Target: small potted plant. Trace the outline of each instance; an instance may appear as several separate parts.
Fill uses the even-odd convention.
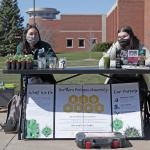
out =
[[[23,56],[24,55],[18,55],[14,56],[16,57],[16,69],[19,70],[21,69],[21,60]]]
[[[26,69],[32,69],[33,67],[33,55],[31,54],[27,55],[26,54],[25,60],[26,58]]]
[[[13,55],[7,55],[6,58],[6,69],[9,70],[11,69],[12,56]]]
[[[27,69],[26,68],[26,55],[22,55],[21,60],[21,70]]]
[[[12,55],[11,60],[11,69],[14,70],[16,69],[16,55]]]

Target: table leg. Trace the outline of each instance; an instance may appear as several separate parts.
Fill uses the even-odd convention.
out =
[[[21,75],[20,82],[20,91],[21,105],[21,111],[19,123],[19,127],[18,136],[18,140],[21,140],[22,138],[21,136],[22,132],[22,127],[23,115],[24,111],[23,108],[24,110],[23,104],[24,106],[24,93],[23,82],[24,84],[23,79],[23,75]]]
[[[150,117],[149,107],[150,105],[149,106],[150,102],[150,95],[149,93],[145,101],[144,102],[144,125],[145,127],[147,123],[149,123],[150,119],[149,121]]]

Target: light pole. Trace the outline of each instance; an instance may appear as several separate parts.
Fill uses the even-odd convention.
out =
[[[36,24],[35,21],[35,0],[33,0],[33,8],[34,20],[33,19],[34,26]]]

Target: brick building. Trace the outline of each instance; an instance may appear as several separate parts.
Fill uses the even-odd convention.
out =
[[[112,8],[107,14],[106,21],[107,26],[106,29],[107,31],[106,36],[107,42],[116,40],[117,32],[118,28],[119,28],[124,25],[130,25],[133,29],[138,38],[149,48],[150,48],[150,9],[149,11],[150,5],[150,0],[116,0],[116,2]]]
[[[145,7],[144,5],[145,9],[144,14],[145,12],[144,21],[144,43],[150,50],[150,0],[145,0]]]
[[[133,29],[138,38],[150,49],[150,8],[150,0],[116,0],[116,2],[109,12],[105,15],[86,15],[78,14],[80,15],[67,14],[69,15],[61,14],[60,19],[56,19],[56,15],[60,12],[53,8],[35,8],[35,20],[37,25],[40,30],[41,36],[43,40],[50,42],[53,47],[57,52],[66,51],[87,51],[91,49],[94,43],[103,42],[108,41],[106,42],[111,42],[117,39],[117,31],[121,26],[126,25],[130,25]],[[28,13],[30,17],[29,19],[29,23],[33,23],[34,19],[33,14],[33,9],[29,9],[27,13]]]
[[[56,52],[67,51],[86,51],[91,49],[94,44],[99,42],[106,41],[106,19],[105,15],[81,15],[83,14],[75,15],[71,14],[65,15],[65,14],[60,16],[60,19],[56,19],[56,15],[60,12],[55,9],[51,8],[44,8],[40,9],[36,8],[35,13],[35,21],[40,31],[42,39],[51,43],[52,47],[54,48]],[[28,22],[32,24],[34,20],[33,11],[32,9],[29,9],[27,13],[28,13],[30,17]]]

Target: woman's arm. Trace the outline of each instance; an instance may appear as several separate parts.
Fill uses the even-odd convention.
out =
[[[109,55],[111,60],[115,60],[116,58],[116,50],[121,48],[120,47],[120,46],[118,41],[112,44],[112,45],[107,52]]]
[[[23,44],[21,43],[17,45],[16,51],[16,55],[21,55],[22,53]]]

